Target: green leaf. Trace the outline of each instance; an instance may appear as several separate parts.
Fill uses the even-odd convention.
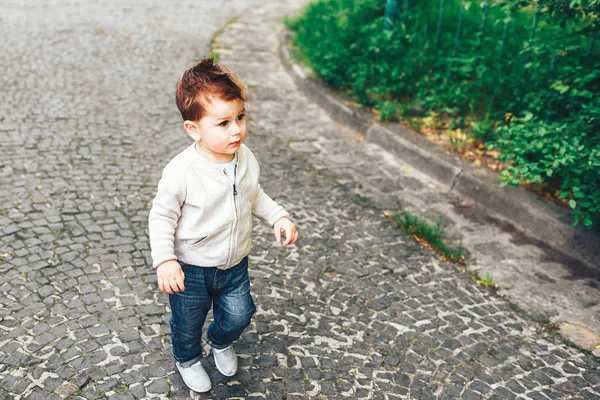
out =
[[[575,200],[571,199],[569,202],[569,206],[573,209],[577,208],[576,207],[576,203],[577,204]]]
[[[520,119],[523,121],[529,121],[533,119],[534,115],[530,112],[525,112],[523,117]]]
[[[562,94],[566,93],[570,88],[569,86],[563,84],[562,81],[558,81],[554,83],[551,86],[552,89],[556,90]]]
[[[595,95],[591,92],[586,90],[578,90],[573,93],[574,96],[583,97],[589,99],[590,99]]]

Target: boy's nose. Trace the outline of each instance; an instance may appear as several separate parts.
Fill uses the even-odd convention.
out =
[[[239,135],[241,133],[241,129],[238,122],[236,121],[237,122],[233,122],[232,127],[232,132],[231,130],[232,135]]]

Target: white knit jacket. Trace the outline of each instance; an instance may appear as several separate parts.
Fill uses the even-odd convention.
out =
[[[236,169],[235,187],[224,168],[205,159],[197,150],[194,143],[171,160],[164,169],[149,215],[149,232],[153,264],[155,268],[166,261],[176,259],[189,264],[206,267],[215,267],[226,269],[236,265],[251,251],[252,214],[272,225],[279,219],[288,216],[287,212],[264,192],[259,185],[259,165],[251,151],[243,144],[238,151],[238,161]]]

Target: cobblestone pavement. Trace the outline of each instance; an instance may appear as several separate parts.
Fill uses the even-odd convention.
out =
[[[280,16],[299,4],[293,1],[252,2],[224,1],[212,9],[207,3],[166,1],[149,5],[112,1],[97,5],[74,1],[29,2],[5,1],[0,6],[3,75],[0,79],[0,130],[2,137],[0,244],[0,399],[106,399],[171,398],[324,399],[328,398],[417,399],[529,399],[600,398],[599,361],[559,342],[492,293],[475,285],[468,276],[404,236],[366,199],[355,194],[355,175],[345,171],[377,170],[383,185],[420,185],[416,172],[399,182],[390,168],[406,168],[371,145],[340,138],[345,131],[299,94],[274,55]],[[298,245],[284,250],[272,241],[269,227],[257,224],[255,245],[251,255],[253,291],[259,311],[237,345],[241,369],[232,379],[219,375],[210,356],[204,360],[213,381],[213,391],[205,395],[190,394],[176,372],[170,355],[167,296],[158,293],[150,263],[145,219],[163,164],[188,144],[172,100],[173,85],[184,68],[207,53],[210,36],[239,12],[241,16],[216,38],[223,61],[241,74],[251,90],[249,144],[262,164],[262,183],[267,192],[287,207],[296,220],[302,237]]]

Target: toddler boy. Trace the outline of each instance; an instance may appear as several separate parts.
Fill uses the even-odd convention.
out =
[[[149,216],[149,228],[153,265],[156,269],[159,289],[169,294],[172,352],[178,369],[187,387],[198,392],[210,391],[210,379],[200,362],[202,358],[202,328],[207,314],[212,306],[214,319],[206,330],[206,341],[211,347],[218,370],[225,376],[233,376],[237,370],[237,358],[232,344],[249,324],[256,309],[251,296],[248,274],[248,256],[251,246],[252,214],[273,226],[276,240],[285,246],[296,242],[298,234],[286,211],[266,194],[259,185],[259,166],[253,154],[243,143],[246,137],[245,105],[247,101],[246,89],[237,76],[225,67],[206,59],[184,72],[176,87],[176,101],[184,122],[184,128],[195,142],[172,159],[164,169]]]

